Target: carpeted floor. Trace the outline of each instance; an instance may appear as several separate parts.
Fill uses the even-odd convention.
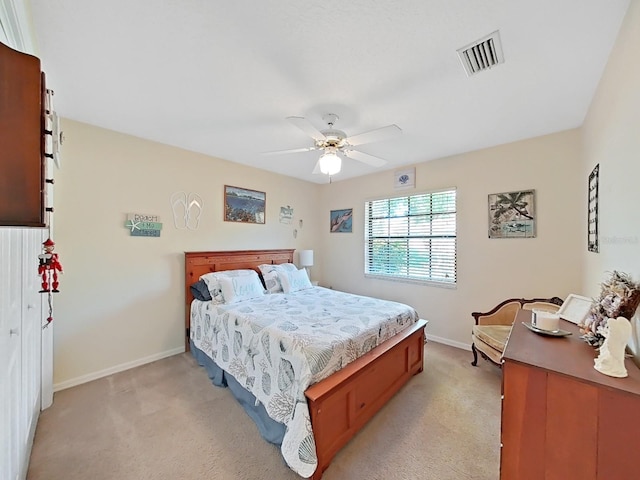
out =
[[[212,386],[205,372],[189,354],[182,354],[56,393],[53,406],[42,413],[37,428],[27,480],[237,480],[295,480],[300,478],[285,465],[277,448],[262,439],[252,421],[235,401],[228,390]],[[336,457],[322,480],[406,480],[410,479],[457,480],[496,480],[499,474],[500,393],[501,371],[484,360],[476,368],[470,365],[472,353],[431,342],[425,346],[425,370],[410,381]]]

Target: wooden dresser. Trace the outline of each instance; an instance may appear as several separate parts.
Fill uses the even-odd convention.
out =
[[[638,443],[640,428],[640,371],[631,360],[627,360],[628,377],[620,379],[603,375],[593,368],[596,351],[582,340],[577,326],[561,319],[561,329],[572,332],[571,337],[544,337],[530,331],[521,323],[530,321],[531,311],[520,310],[517,316],[503,356],[503,388],[500,479],[504,480],[551,479],[566,480],[620,480],[639,478],[640,462]]]

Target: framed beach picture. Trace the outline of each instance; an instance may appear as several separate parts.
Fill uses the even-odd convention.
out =
[[[352,208],[348,208],[350,209],[332,210],[330,212],[330,233],[352,233]]]
[[[488,234],[489,238],[532,238],[536,236],[535,190],[520,191],[492,194],[488,195],[488,219],[489,223]]]
[[[247,223],[265,224],[266,193],[248,189],[225,185],[224,190],[224,221]]]

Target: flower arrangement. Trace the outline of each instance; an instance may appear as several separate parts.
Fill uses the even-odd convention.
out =
[[[634,282],[628,274],[613,271],[609,279],[602,283],[600,296],[593,301],[589,314],[580,326],[583,340],[595,347],[600,347],[604,341],[608,319],[622,317],[630,320],[633,316],[640,303],[640,283]]]

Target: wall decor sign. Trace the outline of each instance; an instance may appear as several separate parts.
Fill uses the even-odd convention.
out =
[[[266,193],[253,190],[225,185],[224,190],[224,221],[247,223],[265,224]]]
[[[330,233],[352,233],[352,222],[353,208],[348,209],[332,210],[330,212]]]
[[[594,168],[589,176],[588,183],[588,221],[587,225],[588,231],[588,251],[598,253],[599,251],[598,226],[598,214],[599,168],[599,164],[594,167]]]
[[[488,195],[488,217],[489,223],[488,234],[489,238],[532,238],[536,236],[535,190],[526,190],[521,191],[493,194]]]
[[[408,169],[398,170],[394,172],[394,188],[397,189],[415,188],[415,167]]]
[[[160,237],[160,233],[162,229],[162,225],[159,215],[135,213],[130,213],[126,215],[128,220],[124,223],[126,228],[130,229],[130,236],[139,237]]]
[[[280,212],[279,219],[280,223],[287,224],[291,224],[294,212],[294,209],[288,205],[280,207]]]

